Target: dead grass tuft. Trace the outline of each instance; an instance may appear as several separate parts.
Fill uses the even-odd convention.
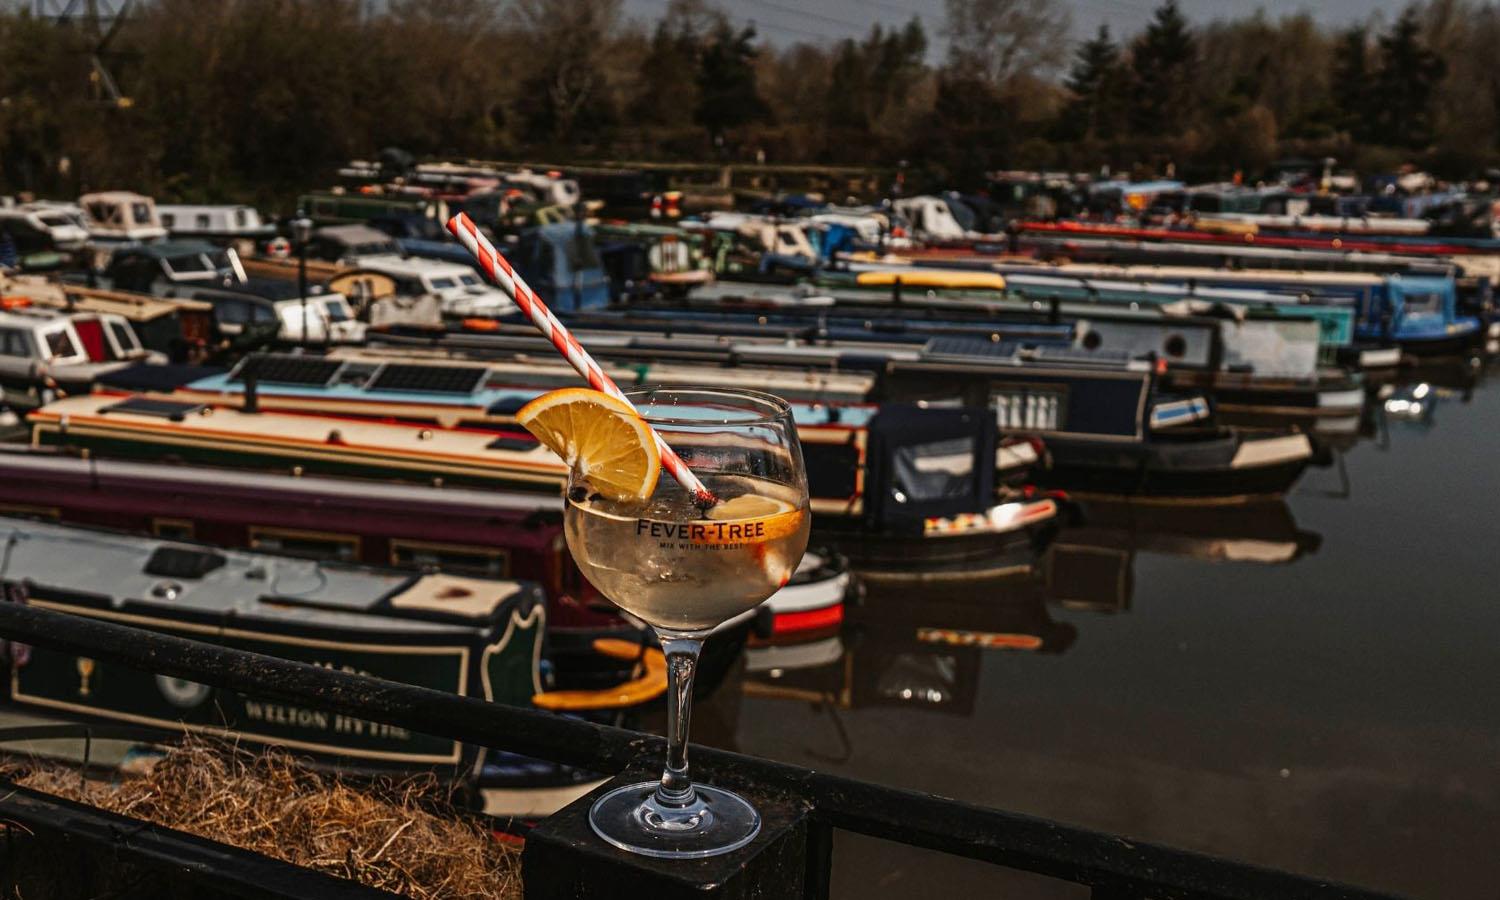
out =
[[[0,765],[0,774],[27,787],[210,839],[412,898],[464,898],[468,900],[509,900],[522,897],[518,851],[496,841],[479,821],[449,807],[434,779],[424,778],[365,787],[308,768],[283,751],[251,752],[226,743],[191,736],[169,750],[145,775],[111,784],[82,779],[77,769],[38,760]]]

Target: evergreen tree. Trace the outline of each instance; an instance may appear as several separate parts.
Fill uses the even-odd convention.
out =
[[[758,53],[753,43],[757,33],[752,26],[736,32],[727,21],[720,21],[702,54],[697,75],[699,99],[694,118],[708,133],[714,144],[721,144],[725,132],[732,128],[766,118],[769,111],[757,88],[755,63]]]
[[[657,26],[653,33],[647,54],[641,65],[639,86],[628,108],[633,122],[650,125],[684,125],[691,121],[691,111],[696,107],[697,73],[701,39],[690,22],[673,28],[664,18]],[[674,102],[663,102],[663,98],[674,98]]]
[[[1134,76],[1132,112],[1132,127],[1139,136],[1152,139],[1173,138],[1195,119],[1197,99],[1194,80],[1197,68],[1197,49],[1196,42],[1175,0],[1167,0],[1156,10],[1144,33],[1134,42],[1132,56],[1132,71]]]
[[[1334,49],[1330,89],[1337,129],[1347,132],[1357,140],[1367,140],[1372,129],[1370,100],[1372,88],[1368,52],[1368,36],[1364,27],[1354,27],[1341,33]]]
[[[1380,69],[1374,80],[1374,96],[1380,100],[1375,106],[1373,118],[1377,132],[1370,137],[1380,143],[1415,149],[1429,146],[1433,139],[1432,98],[1447,69],[1445,62],[1422,42],[1416,7],[1408,7],[1389,32],[1378,39]]]
[[[1119,48],[1112,39],[1107,25],[1101,25],[1095,37],[1081,45],[1076,52],[1074,62],[1065,80],[1065,86],[1073,96],[1063,110],[1060,132],[1064,137],[1092,139],[1116,137],[1120,121],[1121,79]]]

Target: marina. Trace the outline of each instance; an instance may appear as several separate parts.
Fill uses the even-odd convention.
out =
[[[1490,597],[1500,423],[1500,125],[1481,61],[1500,35],[1500,7],[1487,0],[1356,11],[1205,12],[1188,0],[1084,9],[1069,0],[801,7],[587,0],[372,4],[38,2],[0,9],[0,666],[0,885],[6,897],[502,900],[993,897],[1015,900],[1481,900],[1500,877],[1489,837],[1500,818],[1500,714],[1489,700],[1500,614]]]

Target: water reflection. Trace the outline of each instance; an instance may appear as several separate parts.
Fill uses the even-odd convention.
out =
[[[1319,548],[1322,536],[1299,527],[1287,503],[1278,501],[1229,506],[1162,505],[1136,502],[1095,500],[1079,506],[1075,519],[1040,554],[1002,574],[979,578],[897,582],[882,578],[865,582],[862,598],[847,609],[842,633],[806,642],[755,646],[746,650],[741,689],[744,696],[807,703],[836,717],[837,711],[891,707],[961,716],[973,715],[985,658],[998,653],[1064,654],[1078,641],[1078,625],[1054,617],[1052,609],[1117,614],[1131,609],[1137,554],[1154,553],[1214,562],[1288,564]]]
[[[1500,720],[1472,689],[1493,679],[1493,637],[1500,628],[1500,607],[1481,589],[1495,578],[1490,547],[1500,536],[1481,499],[1500,491],[1489,456],[1500,417],[1500,393],[1481,390],[1486,374],[1461,363],[1404,370],[1370,387],[1361,435],[1329,453],[1330,470],[1311,470],[1283,501],[1209,507],[1090,500],[1031,561],[1001,578],[916,584],[871,583],[840,634],[810,647],[754,647],[739,678],[744,709],[736,735],[746,750],[849,775],[1384,889],[1432,897],[1491,896],[1496,873],[1484,841],[1500,813],[1493,761],[1500,749]],[[999,874],[970,872],[932,853],[902,858],[886,846],[841,847],[834,875],[848,897],[908,897],[916,884],[999,895]],[[1434,613],[1465,627],[1433,630]]]

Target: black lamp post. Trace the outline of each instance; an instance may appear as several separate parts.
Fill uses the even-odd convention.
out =
[[[299,259],[298,278],[302,328],[300,339],[303,344],[309,343],[309,335],[307,307],[307,250],[314,223],[299,210],[296,218],[292,221],[291,226],[293,239],[296,245]]]

